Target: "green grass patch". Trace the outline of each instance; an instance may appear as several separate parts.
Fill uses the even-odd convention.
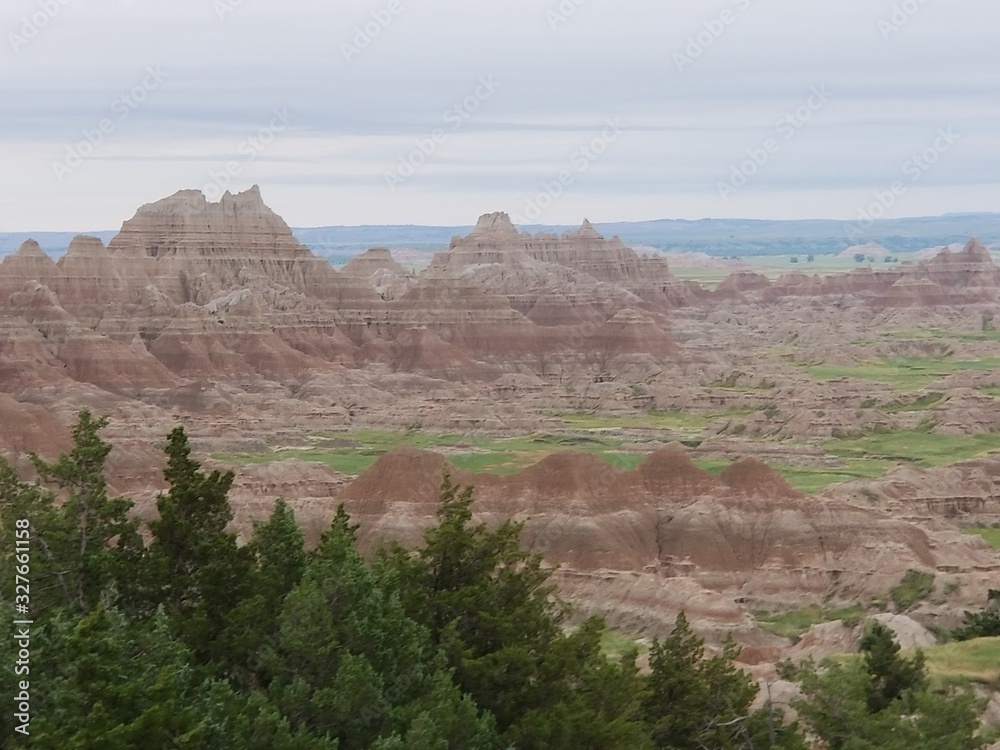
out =
[[[672,275],[679,279],[686,281],[694,281],[698,283],[709,290],[713,290],[734,270],[726,268],[722,269],[694,267],[675,268],[672,264],[670,268]]]
[[[832,485],[853,480],[878,478],[894,465],[891,461],[859,459],[846,459],[839,467],[816,466],[805,466],[776,463],[768,464],[794,488],[808,495],[815,494]],[[702,469],[714,475],[718,474],[732,463],[724,459],[695,457],[692,461]]]
[[[220,460],[235,464],[253,464],[294,458],[324,463],[337,471],[351,475],[360,474],[374,463],[379,456],[401,445],[442,452],[457,466],[468,471],[511,474],[535,463],[545,456],[557,451],[572,450],[595,454],[614,466],[625,469],[635,468],[644,456],[621,451],[622,439],[603,435],[554,435],[540,434],[509,438],[494,438],[470,435],[426,433],[418,430],[392,431],[359,430],[348,435],[319,436],[319,440],[335,437],[351,444],[327,449],[285,449],[266,454],[229,454],[215,456]]]
[[[356,475],[361,473],[373,464],[377,459],[379,454],[359,449],[337,449],[332,451],[292,450],[277,451],[269,454],[217,454],[213,457],[226,463],[234,465],[257,464],[277,461],[293,458],[305,461],[324,463],[336,471],[351,475]]]
[[[901,612],[905,612],[924,599],[929,596],[934,586],[935,574],[928,572],[909,569],[899,584],[890,590],[890,595],[897,608]]]
[[[585,430],[643,429],[671,431],[692,435],[701,434],[717,417],[734,416],[746,416],[753,411],[744,409],[715,412],[696,412],[677,410],[651,410],[641,414],[626,416],[603,416],[588,412],[563,413],[555,415],[568,429]]]
[[[945,398],[945,394],[938,392],[930,392],[908,401],[894,401],[882,407],[881,411],[887,414],[913,412],[926,410],[941,403]]]
[[[907,331],[895,331],[882,333],[880,338],[904,341],[954,341],[970,343],[1000,341],[1000,330],[960,331],[955,331],[938,327],[925,328]]]
[[[843,619],[850,627],[857,623],[865,616],[865,609],[860,606],[838,609],[828,609],[814,605],[804,608],[778,613],[758,612],[754,613],[760,628],[781,637],[793,639],[800,637],[814,625]]]
[[[931,690],[936,691],[953,687],[966,688],[972,683],[984,684],[994,689],[1000,680],[1000,637],[987,637],[964,641],[955,641],[943,644],[919,648],[923,654]],[[830,662],[846,665],[860,661],[863,657],[859,654],[839,654],[829,657]],[[918,649],[906,649],[900,653],[910,659]]]
[[[994,684],[1000,679],[1000,637],[991,637],[944,644],[923,649],[930,676],[947,684],[966,681]]]
[[[605,656],[614,661],[620,660],[625,653],[633,650],[637,651],[640,656],[648,652],[649,648],[645,644],[639,643],[632,638],[612,630],[605,630],[602,635],[600,643],[601,649]]]
[[[1000,387],[994,386],[990,386],[988,387],[982,387],[978,389],[982,392],[992,396],[995,398],[1000,398]]]
[[[815,494],[834,484],[860,479],[873,479],[882,476],[893,464],[889,461],[857,459],[845,460],[840,467],[822,467],[779,465],[774,467],[791,486],[806,494]]]
[[[581,435],[535,435],[507,438],[425,433],[413,430],[396,432],[361,430],[346,436],[354,445],[325,449],[286,449],[267,454],[228,454],[215,457],[232,464],[253,464],[293,458],[324,463],[337,471],[351,475],[360,474],[374,463],[380,455],[400,445],[442,452],[460,469],[506,475],[515,473],[537,462],[553,452],[570,450],[592,453],[616,468],[627,470],[635,469],[647,456],[643,453],[622,450],[625,441],[612,435],[601,434]],[[808,494],[813,494],[832,484],[859,478],[870,478],[882,475],[888,463],[870,460],[848,459],[838,468],[799,466],[777,464],[773,466],[791,485]],[[732,462],[726,459],[695,457],[695,464],[716,476]],[[579,419],[597,420],[592,414]],[[618,426],[625,420],[616,419]]]
[[[692,462],[701,469],[713,475],[718,475],[727,467],[732,463],[728,460],[715,458],[693,457]]]
[[[959,360],[946,357],[898,357],[848,366],[832,366],[804,363],[800,365],[815,378],[822,381],[845,377],[850,377],[882,383],[901,391],[911,392],[920,390],[940,378],[962,371],[986,371],[1000,368],[1000,358],[995,357],[972,360]]]
[[[537,454],[497,451],[498,452],[458,454],[449,456],[449,460],[457,467],[464,470],[477,473],[491,473],[503,475],[514,474],[537,460]]]
[[[865,459],[891,463],[908,462],[924,467],[942,466],[974,458],[985,453],[1000,449],[1000,433],[991,433],[971,435],[939,435],[930,433],[927,429],[891,431],[854,438],[829,441],[823,444],[824,451],[846,459]]]
[[[990,544],[1000,550],[1000,528],[988,527],[971,527],[964,529],[964,531],[971,534],[976,534],[980,536]]]
[[[324,463],[339,472],[354,476],[363,472],[383,454],[400,445],[444,453],[456,466],[469,471],[510,475],[533,464],[553,452],[571,450],[591,453],[623,471],[635,468],[646,456],[639,452],[622,450],[627,441],[616,430],[645,429],[679,433],[676,437],[687,445],[697,445],[702,430],[716,418],[749,414],[749,409],[696,413],[676,411],[656,411],[628,417],[603,417],[588,413],[563,414],[559,417],[573,434],[536,434],[505,438],[449,433],[433,433],[415,429],[396,431],[360,430],[354,432],[315,436],[316,447],[278,450],[267,454],[217,455],[218,459],[234,464],[252,464],[293,458]],[[946,465],[1000,449],[1000,434],[941,436],[929,434],[929,424],[925,429],[887,432],[828,441],[821,445],[826,452],[841,458],[840,466],[806,466],[776,463],[771,466],[794,487],[806,494],[814,494],[831,485],[851,480],[876,478],[895,465],[906,462],[927,467]],[[716,475],[731,463],[727,459],[694,457],[695,464]],[[318,447],[333,439],[341,443],[330,447]]]

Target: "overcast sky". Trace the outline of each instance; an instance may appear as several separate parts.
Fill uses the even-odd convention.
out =
[[[118,227],[138,206],[185,188],[203,189],[210,198],[259,183],[266,202],[294,226],[341,224],[470,224],[482,213],[501,209],[533,223],[717,217],[856,219],[861,211],[908,216],[1000,209],[1000,3],[991,0],[470,0],[3,0],[0,19],[0,231],[105,229]]]

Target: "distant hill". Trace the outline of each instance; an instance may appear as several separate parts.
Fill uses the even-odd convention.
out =
[[[649,247],[667,251],[696,252],[714,256],[782,255],[803,253],[836,254],[851,246],[876,243],[895,253],[966,242],[971,237],[977,237],[986,245],[1000,245],[1000,213],[968,213],[877,221],[870,228],[862,228],[853,222],[828,220],[798,220],[794,221],[727,219],[679,220],[670,219],[595,224],[596,230],[608,237],[617,235],[628,245]],[[383,246],[429,252],[448,247],[452,236],[468,234],[472,226],[364,225],[296,228],[292,232],[303,243],[338,266],[369,247]],[[0,233],[0,255],[12,252],[28,237],[36,239],[53,257],[64,253],[75,233],[71,232]],[[562,232],[579,226],[527,225],[518,228],[533,233],[540,231]],[[116,231],[80,232],[97,236],[107,243]]]
[[[607,237],[617,235],[628,245],[650,247],[665,251],[697,252],[717,257],[734,255],[835,254],[855,245],[877,243],[893,254],[965,242],[972,236],[988,245],[1000,243],[1000,213],[977,213],[878,221],[865,230],[853,222],[826,220],[805,220],[791,221],[730,219],[660,220],[595,224],[596,230]],[[378,226],[301,228],[293,230],[298,239],[320,254],[328,256],[336,263],[345,262],[351,255],[374,245],[430,251],[447,247],[453,236],[467,234],[472,226],[439,227],[392,225]],[[526,225],[517,227],[523,231],[562,232],[579,226]]]
[[[16,251],[26,239],[35,239],[50,256],[59,257],[65,253],[73,237],[80,235],[86,235],[98,237],[106,244],[117,234],[117,230],[102,230],[100,231],[59,232],[48,232],[44,231],[30,232],[0,233],[0,256]]]

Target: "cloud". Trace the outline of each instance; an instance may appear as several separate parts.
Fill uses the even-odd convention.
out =
[[[518,209],[611,117],[620,117],[627,131],[573,183],[542,220],[573,223],[585,214],[605,220],[720,215],[850,217],[863,197],[891,182],[903,163],[942,127],[954,127],[963,138],[894,209],[900,215],[995,208],[982,186],[995,182],[999,149],[1000,49],[993,38],[1000,10],[991,0],[851,0],[822,4],[785,0],[677,0],[668,4],[652,0],[391,0],[348,3],[246,0],[213,0],[67,2],[24,44],[14,49],[9,35],[22,36],[42,0],[16,0],[0,10],[0,98],[4,102],[0,155],[5,168],[0,183],[0,230],[114,227],[141,203],[206,181],[236,159],[235,189],[257,181],[291,224],[430,222],[468,224],[478,211]],[[774,130],[776,121],[817,85],[827,85],[835,96],[732,201],[720,203],[715,186],[735,161]],[[449,128],[444,114],[472,94],[481,76],[493,76],[503,85],[396,191],[387,190],[384,174],[438,128]],[[51,167],[112,112],[113,102],[139,85],[148,66],[160,66],[170,75],[61,183]],[[288,108],[293,122],[249,160],[240,145],[266,127],[275,108]],[[346,60],[344,44],[363,49]],[[676,53],[693,60],[679,71]],[[885,21],[906,21],[887,34]]]

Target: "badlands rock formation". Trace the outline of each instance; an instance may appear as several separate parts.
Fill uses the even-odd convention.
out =
[[[341,291],[338,276],[330,266],[294,239],[288,226],[264,204],[258,187],[236,195],[225,193],[218,203],[209,203],[199,191],[183,190],[166,199],[141,207],[133,218],[124,223],[119,233],[109,244],[109,253],[117,259],[129,285],[135,288],[151,283],[174,302],[204,305],[220,294],[245,285],[249,278],[257,277],[311,296],[335,296]]]
[[[960,583],[945,616],[976,605],[996,571],[997,557],[976,538],[958,534],[955,520],[992,524],[998,516],[994,458],[935,470],[898,469],[880,480],[846,484],[809,498],[793,490],[760,460],[839,471],[845,463],[823,447],[834,435],[932,427],[937,434],[990,436],[1000,425],[994,322],[1000,309],[1000,270],[976,240],[917,263],[831,276],[734,274],[712,290],[673,277],[664,257],[641,255],[585,224],[562,235],[519,233],[504,213],[484,215],[467,237],[457,238],[420,274],[404,269],[385,248],[372,248],[338,271],[303,247],[255,188],[211,204],[197,191],[184,191],[140,208],[106,247],[96,238],[78,237],[56,263],[32,240],[0,262],[0,454],[17,458],[32,450],[51,456],[68,446],[68,427],[82,406],[111,417],[113,487],[136,496],[143,514],[151,513],[160,478],[160,440],[180,421],[188,427],[202,456],[316,448],[358,427],[518,435],[565,430],[561,414],[648,416],[650,424],[618,430],[627,450],[648,455],[633,471],[617,471],[590,454],[555,454],[511,477],[453,472],[458,480],[476,484],[479,513],[490,524],[509,516],[525,520],[525,542],[557,564],[559,587],[587,613],[602,613],[635,632],[662,629],[682,607],[697,612],[705,629],[759,639],[750,610],[881,597],[911,567]],[[361,539],[368,549],[390,538],[413,543],[432,518],[445,457],[401,449],[385,456],[357,479],[295,460],[240,469],[233,499],[242,530],[280,494],[289,498],[313,539],[343,499],[362,524]],[[913,357],[974,363],[968,369],[943,368],[904,392],[889,382],[837,374],[835,370]],[[688,456],[734,464],[716,477],[697,468]],[[953,331],[951,340],[909,335],[918,329]],[[697,432],[669,426],[689,416]]]
[[[825,276],[792,273],[784,275],[772,283],[762,276],[743,271],[734,274],[722,282],[716,296],[737,297],[749,302],[775,303],[783,298],[794,297],[828,298],[838,296],[849,296],[861,303],[879,308],[892,307],[927,307],[996,302],[1000,291],[1000,271],[993,261],[989,250],[977,240],[971,239],[961,251],[953,252],[946,248],[932,258],[915,264],[905,263],[883,270],[859,268],[844,274]]]
[[[664,310],[676,301],[689,300],[698,296],[694,286],[680,283],[670,274],[666,260],[661,257],[641,257],[616,238],[605,240],[586,219],[580,229],[562,235],[518,233],[505,212],[483,215],[469,236],[454,238],[448,251],[435,255],[425,274],[430,278],[465,277],[487,291],[506,295],[514,307],[539,324],[552,325],[571,318],[583,321],[593,320],[624,304]]]
[[[584,614],[603,614],[617,627],[662,632],[683,607],[705,628],[739,632],[752,643],[753,624],[744,610],[867,601],[894,586],[908,569],[970,573],[1000,570],[1000,559],[982,540],[953,545],[953,532],[926,529],[879,511],[833,498],[808,498],[789,487],[776,473],[754,460],[735,462],[717,478],[697,468],[682,448],[674,445],[649,455],[634,471],[620,471],[588,453],[556,453],[514,475],[473,474],[455,469],[439,454],[401,447],[383,456],[338,496],[359,524],[359,544],[368,551],[392,539],[410,547],[420,543],[422,529],[434,523],[441,477],[446,467],[455,482],[475,486],[478,518],[493,526],[510,517],[524,522],[524,543],[559,569],[555,578]],[[969,596],[985,596],[985,581],[979,581]]]
[[[381,247],[371,248],[353,258],[344,266],[342,273],[346,276],[363,279],[373,286],[381,299],[386,300],[398,299],[406,293],[414,279],[393,257],[389,249]]]
[[[65,377],[106,387],[110,392],[176,387],[185,379],[254,376],[280,379],[379,363],[395,370],[428,370],[459,379],[494,371],[511,357],[525,358],[550,349],[580,354],[590,345],[603,346],[601,326],[611,321],[612,329],[636,316],[614,317],[639,299],[618,287],[609,288],[599,306],[589,307],[587,329],[572,312],[562,317],[549,306],[544,323],[562,330],[543,330],[503,298],[464,276],[463,247],[454,249],[453,273],[436,271],[416,283],[386,250],[375,249],[352,261],[341,275],[296,241],[285,223],[263,204],[258,188],[210,204],[197,191],[184,191],[139,209],[106,248],[96,238],[78,237],[56,264],[32,240],[0,263],[0,302],[7,332],[0,342],[0,355],[19,363],[34,360],[37,381],[55,382]],[[623,281],[641,278],[639,258],[614,242],[615,257],[602,265],[594,260],[603,241],[587,226],[578,235],[554,244],[542,266],[598,284],[580,268]],[[658,354],[673,348],[667,336],[627,337],[626,348]],[[474,244],[481,250],[492,245],[494,255],[507,253],[503,230],[478,232]],[[0,385],[15,394],[30,386],[31,373],[21,371]],[[526,308],[546,308],[543,289],[519,296]],[[15,346],[36,352],[10,354]]]

